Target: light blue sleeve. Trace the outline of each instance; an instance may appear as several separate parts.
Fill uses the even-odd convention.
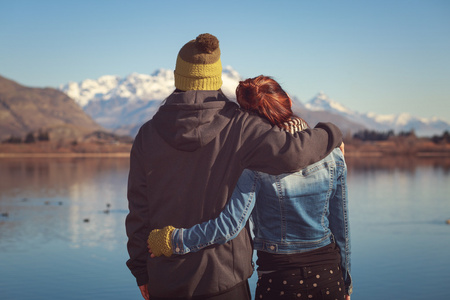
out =
[[[350,289],[350,294],[352,289],[351,274],[351,251],[350,230],[349,226],[348,203],[347,178],[347,168],[342,154],[338,148],[337,150],[338,156],[334,155],[336,160],[338,168],[336,191],[334,196],[330,201],[330,206],[329,224],[337,245],[340,249],[341,259],[341,265],[343,273],[343,277],[347,288]]]
[[[259,189],[258,173],[245,169],[240,177],[231,197],[224,209],[217,218],[198,224],[186,229],[185,228],[175,229],[172,236],[172,245],[174,254],[185,254],[191,252],[196,252],[207,246],[214,244],[223,244],[237,236],[244,227],[255,205],[256,196]]]

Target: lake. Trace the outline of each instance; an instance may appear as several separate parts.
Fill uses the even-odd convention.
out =
[[[126,188],[128,169],[128,158],[0,158],[0,299],[141,299],[140,293],[132,276],[125,264],[127,257],[124,223],[127,212]],[[352,276],[354,283],[353,299],[450,299],[450,251],[450,225],[445,224],[450,217],[450,159],[413,159],[405,157],[390,159],[349,157],[347,161],[349,168],[348,182],[352,249]],[[256,278],[250,280],[253,290]]]

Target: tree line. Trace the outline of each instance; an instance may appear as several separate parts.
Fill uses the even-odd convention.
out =
[[[3,141],[3,143],[19,144],[22,143],[34,143],[40,141],[48,141],[50,140],[48,132],[40,131],[39,131],[36,136],[35,134],[31,132],[29,133],[23,138],[15,136],[11,136],[11,137]]]
[[[384,141],[398,137],[407,138],[417,139],[417,137],[414,130],[406,131],[402,131],[397,134],[395,134],[393,130],[383,132],[372,130],[363,130],[353,134],[352,138],[357,140],[364,141]],[[446,143],[450,143],[450,135],[449,131],[445,131],[440,135],[435,135],[424,139],[428,139],[437,144]]]
[[[352,135],[352,139],[356,140],[372,142],[370,141],[384,141],[398,137],[417,139],[417,137],[414,130],[406,131],[402,131],[397,134],[392,130],[386,131],[381,131],[369,130],[365,129],[367,130],[362,130]],[[1,142],[6,143],[17,144],[24,143],[28,144],[37,142],[50,141],[49,134],[47,131],[38,131],[37,134],[32,132],[28,133],[24,138],[13,136]],[[434,135],[431,137],[426,138],[437,144],[450,143],[450,131],[446,131],[439,135]]]

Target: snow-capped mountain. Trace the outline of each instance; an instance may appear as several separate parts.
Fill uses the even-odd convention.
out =
[[[426,119],[412,116],[408,113],[381,115],[373,113],[359,113],[348,108],[330,98],[324,92],[319,92],[317,95],[305,104],[306,108],[313,111],[327,111],[344,117],[347,119],[360,124],[369,130],[382,131],[387,131],[392,130],[397,133],[402,132],[408,132],[412,130],[419,136],[428,136],[440,134],[446,130],[450,130],[450,123],[437,118]]]
[[[133,73],[123,78],[116,76],[107,75],[99,78],[97,80],[87,79],[79,83],[73,82],[60,86],[60,90],[64,92],[76,101],[83,109],[87,113],[98,123],[104,127],[110,129],[119,134],[129,134],[134,136],[141,125],[152,117],[159,107],[164,99],[174,91],[174,75],[172,70],[159,69],[150,75],[144,74]],[[230,99],[234,99],[235,89],[241,79],[239,75],[235,70],[228,66],[224,68],[222,76],[223,82],[222,90]]]
[[[352,111],[341,104],[331,99],[322,91],[315,96],[315,97],[305,104],[305,107],[313,111],[327,111],[335,113],[346,116],[355,114]]]
[[[152,117],[163,101],[175,89],[173,70],[159,69],[150,75],[133,73],[123,78],[110,75],[103,76],[95,80],[87,79],[79,83],[71,82],[58,88],[75,100],[98,124],[119,134],[135,136],[140,126]],[[365,129],[380,131],[386,131],[393,130],[397,132],[414,130],[418,136],[429,136],[442,133],[446,130],[450,130],[450,123],[436,118],[426,119],[411,116],[407,113],[395,115],[380,115],[372,113],[361,113],[351,110],[340,103],[330,99],[325,93],[321,92],[304,104],[294,96],[294,107],[301,111],[301,115],[313,126],[319,121],[330,121],[341,127],[342,131],[353,133]],[[235,100],[235,90],[241,78],[238,72],[228,66],[223,69],[222,77],[223,81],[222,91],[231,99]]]

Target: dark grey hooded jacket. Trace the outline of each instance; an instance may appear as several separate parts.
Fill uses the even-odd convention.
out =
[[[151,120],[144,124],[137,135],[131,151],[128,187],[129,214],[126,219],[126,229],[129,240],[127,245],[130,258],[127,263],[139,286],[148,283],[151,296],[164,297],[178,297],[209,296],[225,292],[249,278],[253,272],[251,239],[247,230],[241,231],[237,238],[223,245],[211,246],[200,252],[151,259],[148,253],[146,239],[151,230],[169,225],[186,228],[218,216],[230,197],[241,173],[245,168],[275,174],[298,170],[325,157],[342,142],[342,135],[339,129],[332,124],[320,123],[313,129],[291,134],[279,129],[260,117],[241,110],[236,103],[229,100],[219,91],[188,91],[172,93]]]

